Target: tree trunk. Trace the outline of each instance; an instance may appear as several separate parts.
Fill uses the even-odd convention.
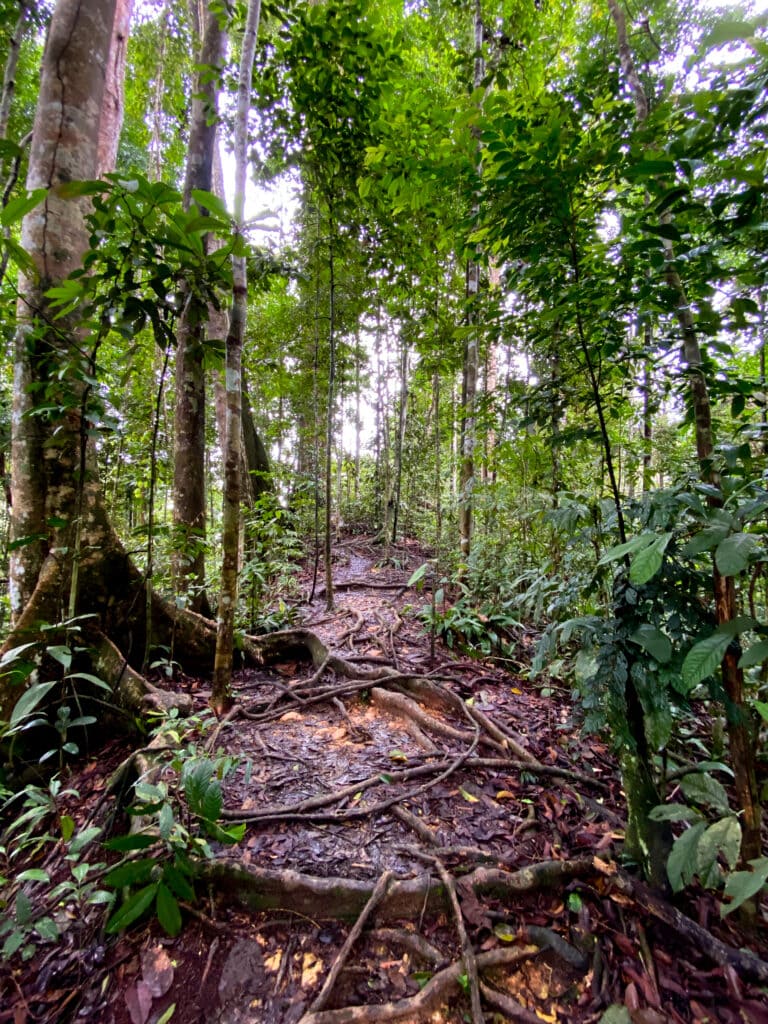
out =
[[[210,607],[205,590],[206,510],[205,477],[206,403],[204,353],[204,335],[208,311],[188,292],[177,332],[175,412],[174,417],[174,450],[173,509],[175,538],[173,566],[177,593],[184,595],[193,610],[209,616]],[[216,123],[212,115],[217,111],[218,87],[210,69],[222,65],[226,39],[217,14],[210,10],[205,19],[200,47],[199,64],[193,91],[191,122],[183,196],[185,209],[191,208],[193,190],[212,191],[214,154],[216,143]]]
[[[231,699],[231,682],[233,659],[235,618],[238,597],[241,445],[242,441],[241,384],[242,349],[247,317],[247,272],[245,255],[235,255],[233,259],[233,299],[229,333],[227,339],[226,372],[227,418],[222,526],[222,546],[223,550],[214,672],[211,703],[217,712],[224,711]],[[248,112],[254,59],[260,16],[260,0],[250,0],[242,45],[235,122],[235,183],[234,218],[237,231],[243,231],[248,151]]]
[[[22,226],[22,242],[35,263],[39,276],[20,279],[19,323],[15,345],[15,389],[12,428],[13,552],[10,575],[14,622],[2,653],[25,641],[41,640],[41,625],[60,623],[67,612],[90,616],[85,627],[93,646],[91,661],[97,667],[103,638],[118,649],[122,659],[113,676],[104,679],[114,685],[116,700],[134,701],[135,711],[151,688],[125,669],[129,662],[140,663],[146,646],[148,604],[158,642],[171,644],[211,663],[211,627],[198,617],[186,616],[156,596],[146,602],[147,587],[113,531],[106,514],[89,429],[86,374],[94,371],[73,321],[52,319],[44,292],[80,267],[88,246],[85,199],[65,199],[55,191],[58,183],[92,179],[96,173],[106,66],[114,24],[115,0],[96,0],[85,6],[77,0],[60,0],[53,14],[43,60],[28,176],[28,188],[50,187],[45,202],[28,214]],[[0,679],[0,718],[7,718],[20,693],[7,675]],[[132,679],[131,694],[119,690],[127,676]],[[35,415],[38,404],[48,406],[47,416]],[[46,643],[56,635],[48,631]],[[182,696],[176,703],[189,705]]]
[[[477,391],[479,364],[479,317],[480,271],[479,255],[475,254],[467,263],[466,281],[468,333],[464,348],[462,380],[462,396],[461,458],[459,480],[459,537],[461,562],[466,566],[470,555],[473,520],[473,494],[475,471],[476,417]],[[483,24],[480,1],[476,0],[474,12],[474,42],[475,56],[473,85],[476,90],[481,86],[485,71],[485,63],[482,56],[483,40]],[[476,205],[473,215],[476,219],[480,210]]]

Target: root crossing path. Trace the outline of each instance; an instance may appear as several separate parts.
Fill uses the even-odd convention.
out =
[[[184,720],[130,761],[150,784],[179,790],[180,751],[206,752],[223,767],[221,827],[246,826],[236,846],[212,841],[195,877],[196,900],[183,901],[184,930],[171,938],[151,916],[109,942],[90,924],[93,913],[73,922],[54,958],[42,944],[27,969],[4,972],[0,1022],[77,1020],[140,1024],[211,1022],[218,1024],[344,1024],[354,1022],[598,1021],[610,1008],[610,1021],[640,1024],[768,1020],[764,999],[768,978],[759,934],[745,937],[719,921],[715,902],[702,891],[674,907],[622,869],[623,808],[615,762],[604,742],[584,736],[570,693],[508,669],[529,662],[530,637],[520,631],[513,664],[432,647],[418,612],[429,597],[406,586],[422,555],[403,547],[394,566],[378,566],[376,550],[362,538],[345,543],[334,566],[336,610],[327,614],[321,594],[302,608],[302,627],[246,641],[233,711],[206,731]],[[99,817],[120,794],[105,799],[107,757],[72,782],[81,795],[79,815]],[[210,689],[198,682],[190,688],[199,713],[206,707]],[[152,833],[151,817],[134,822],[134,831]]]

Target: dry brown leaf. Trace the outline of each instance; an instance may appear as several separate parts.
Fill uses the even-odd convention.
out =
[[[154,946],[143,951],[141,955],[142,971],[142,978],[153,998],[160,998],[168,992],[172,985],[174,976],[174,967],[165,949],[159,946]]]

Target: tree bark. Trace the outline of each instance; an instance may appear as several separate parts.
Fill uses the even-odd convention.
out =
[[[247,272],[245,255],[235,255],[233,259],[233,300],[227,344],[226,371],[227,419],[222,527],[222,546],[223,550],[214,671],[211,703],[216,711],[223,711],[231,700],[231,682],[233,659],[235,616],[238,596],[241,438],[242,423],[241,402],[241,375],[242,349],[247,317]],[[235,124],[235,184],[234,217],[236,230],[242,232],[245,220],[244,212],[248,149],[248,120],[250,92],[260,15],[260,0],[250,0],[242,45]]]
[[[194,611],[210,616],[210,606],[205,590],[206,493],[205,482],[206,392],[204,357],[204,335],[208,311],[188,293],[177,333],[173,500],[175,541],[174,570],[176,588]],[[220,67],[224,59],[225,37],[217,14],[209,10],[202,27],[198,69],[193,91],[191,122],[183,196],[185,210],[191,207],[193,190],[212,191],[218,95],[218,84],[210,69]]]

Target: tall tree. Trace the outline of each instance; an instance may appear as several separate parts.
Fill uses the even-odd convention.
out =
[[[223,711],[230,700],[234,642],[234,632],[238,593],[242,439],[242,350],[247,318],[247,269],[245,252],[241,250],[232,259],[233,294],[232,309],[226,347],[226,387],[227,401],[222,529],[222,561],[213,685],[211,702],[215,710]],[[238,83],[234,146],[235,162],[234,217],[235,230],[242,235],[245,228],[245,197],[248,155],[248,120],[255,53],[261,9],[260,0],[250,0],[242,44]]]
[[[211,614],[205,586],[206,493],[205,480],[206,403],[204,343],[209,313],[187,293],[179,323],[177,345],[174,432],[174,540],[176,586],[179,593],[186,595],[190,608],[207,616]],[[193,193],[197,190],[212,192],[219,81],[226,40],[219,10],[208,9],[199,31],[199,57],[192,99],[191,119],[183,197],[185,210],[195,203]]]

